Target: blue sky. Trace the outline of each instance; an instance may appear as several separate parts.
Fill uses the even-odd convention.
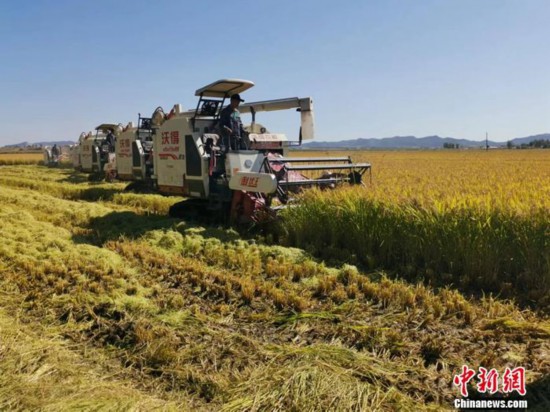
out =
[[[242,95],[247,101],[311,96],[315,101],[317,141],[404,135],[437,135],[482,140],[487,130],[491,139],[499,141],[550,131],[550,0],[501,0],[269,1],[101,1],[35,0],[28,2],[0,2],[0,122],[0,145],[24,141],[71,139],[103,122],[125,123],[137,120],[137,113],[150,114],[159,105],[169,110],[175,102],[191,109],[196,103],[194,90],[220,78],[235,77],[254,81],[256,86]],[[259,114],[257,118],[272,130],[296,137],[299,121],[297,113],[288,111],[265,115]]]

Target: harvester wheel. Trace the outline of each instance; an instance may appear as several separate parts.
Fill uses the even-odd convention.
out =
[[[191,219],[191,220],[196,218],[198,214],[196,208],[191,204],[185,201],[176,203],[169,208],[169,216],[174,218],[183,219]]]
[[[204,200],[198,199],[188,199],[177,203],[173,205],[169,208],[169,216],[171,217],[185,220],[203,222],[208,223],[212,221],[212,216],[211,212],[207,209],[208,204]]]
[[[116,171],[107,171],[105,175],[105,181],[109,182],[113,182],[116,178]]]
[[[265,199],[259,194],[242,191],[234,191],[231,205],[230,216],[230,223],[235,226],[246,225],[263,225],[273,220],[275,215],[267,205]]]
[[[100,172],[93,172],[88,176],[88,180],[92,182],[98,182],[104,179],[104,174]]]
[[[135,181],[128,184],[124,189],[125,192],[143,193],[144,194],[151,193],[155,193],[155,191],[151,184],[147,182],[140,180],[139,181]]]

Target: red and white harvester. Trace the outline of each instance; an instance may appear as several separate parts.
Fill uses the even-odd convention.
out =
[[[78,144],[73,150],[71,155],[74,167],[86,173],[93,173],[102,176],[112,177],[116,168],[116,160],[115,153],[111,151],[105,137],[111,129],[116,137],[120,133],[122,128],[120,124],[108,124],[104,123],[96,127],[96,133],[82,133],[79,138]]]
[[[308,187],[333,187],[342,183],[361,184],[364,173],[372,167],[369,163],[352,163],[351,157],[289,157],[289,148],[301,145],[302,141],[314,138],[313,102],[310,97],[300,98],[295,97],[241,104],[238,109],[241,114],[251,113],[252,121],[245,129],[244,138],[236,151],[223,146],[219,124],[219,116],[226,100],[235,93],[242,93],[255,85],[251,81],[235,79],[223,79],[196,90],[198,101],[195,110],[183,111],[180,105],[176,104],[167,116],[159,107],[150,119],[140,119],[140,124],[134,134],[141,128],[144,135],[151,136],[144,139],[135,138],[129,144],[132,149],[127,155],[142,172],[142,176],[147,177],[147,170],[151,170],[150,179],[155,189],[162,194],[183,196],[189,199],[171,206],[170,214],[176,216],[201,213],[215,213],[236,223],[258,221],[292,201],[292,195]],[[298,141],[291,141],[283,134],[270,132],[255,120],[258,112],[294,109],[300,113],[301,123]],[[140,146],[152,140],[152,170],[139,161],[145,151],[150,156],[149,142],[147,150]],[[119,168],[119,175],[129,175],[129,167],[125,173]],[[137,169],[132,169],[132,173],[138,173]]]
[[[142,187],[150,186],[152,182],[151,179],[153,172],[153,137],[151,125],[150,126],[151,119],[141,117],[140,114],[137,126],[132,122],[122,129],[117,138],[115,146],[116,160],[116,179],[135,182],[128,188],[135,189]]]

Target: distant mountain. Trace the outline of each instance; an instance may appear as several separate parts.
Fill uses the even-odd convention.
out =
[[[30,143],[25,141],[20,143],[10,145],[6,145],[0,148],[8,149],[13,148],[25,148],[29,146],[37,147],[52,146],[55,144],[59,145],[57,146],[71,145],[76,143],[73,141],[67,141],[63,140],[61,141],[54,141],[34,142]]]
[[[550,140],[550,133],[546,133],[544,134],[534,135],[526,137],[512,139],[511,141],[513,145],[518,146],[522,144],[528,144],[532,141],[537,140]]]
[[[409,136],[400,136],[381,138],[361,138],[348,140],[325,142],[316,141],[304,143],[302,149],[315,149],[319,148],[334,149],[436,149],[443,148],[443,144],[457,144],[462,148],[470,148],[485,147],[485,140],[479,141],[464,139],[460,139],[449,137],[442,137],[436,135],[432,136],[421,137]],[[28,146],[40,147],[57,145],[60,146],[75,144],[75,141],[63,141],[23,142],[16,144],[3,146],[2,148],[7,149],[24,148]],[[535,140],[550,140],[550,133],[541,134],[517,138],[510,140],[514,146],[519,146],[523,144],[527,144]],[[489,140],[488,144],[492,147],[503,147],[507,145],[507,142],[497,142]]]
[[[450,137],[441,137],[436,135],[434,136],[421,137],[409,136],[399,136],[383,138],[363,138],[333,142],[311,142],[302,144],[304,149],[325,148],[367,149],[398,149],[402,148],[415,149],[430,149],[443,148],[444,144],[457,144],[463,148],[468,148],[485,147],[486,143],[485,140],[479,141],[464,139],[458,139]],[[510,141],[516,146],[524,143],[528,143],[534,140],[546,139],[550,140],[550,134],[543,134],[520,138],[516,138]],[[490,147],[501,147],[506,146],[507,142],[497,142],[489,140],[488,143]]]

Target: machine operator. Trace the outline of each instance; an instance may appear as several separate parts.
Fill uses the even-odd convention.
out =
[[[242,139],[243,135],[243,127],[238,109],[239,104],[244,101],[239,94],[233,94],[230,99],[230,104],[223,109],[220,114],[220,126],[222,134],[222,141],[226,152],[229,150],[235,150],[245,147]]]
[[[52,157],[54,162],[57,162],[60,155],[60,150],[56,143],[54,145],[51,150]]]
[[[114,131],[113,129],[109,129],[106,137],[106,141],[109,147],[109,152],[114,153],[115,151],[116,135],[115,137]]]

